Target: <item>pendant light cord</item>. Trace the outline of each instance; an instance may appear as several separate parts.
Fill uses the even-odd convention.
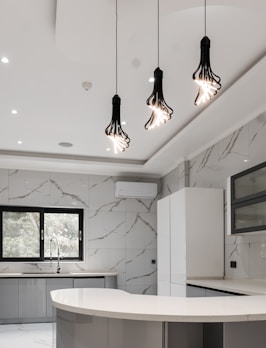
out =
[[[158,62],[158,68],[159,66],[159,59],[160,43],[160,20],[159,15],[160,9],[159,0],[157,2],[157,32],[158,30],[157,34],[157,38],[158,42],[157,40],[158,52],[158,58],[157,56]]]
[[[117,40],[118,32],[118,9],[117,0],[116,1],[116,49],[115,47],[116,51],[116,94],[117,94],[118,76],[118,58],[117,56],[118,56],[117,52],[118,54],[118,38]]]
[[[204,23],[205,37],[206,35],[206,0],[205,0],[204,7]]]

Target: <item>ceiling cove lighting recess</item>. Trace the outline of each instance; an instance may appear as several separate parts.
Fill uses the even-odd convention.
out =
[[[159,37],[160,39],[159,30],[160,32],[159,23],[160,25],[159,17],[160,11],[159,4],[159,0],[157,2],[157,28],[158,30],[157,35],[158,42],[157,40],[158,50],[158,67],[154,71],[154,86],[153,91],[149,98],[147,99],[146,104],[152,109],[152,113],[148,121],[144,126],[146,130],[154,128],[166,123],[167,121],[171,119],[173,113],[173,109],[167,105],[164,99],[163,92],[162,82],[163,78],[163,71],[159,67]],[[149,79],[150,83],[153,80]]]
[[[210,64],[210,39],[206,35],[206,0],[205,0],[204,13],[204,25],[205,35],[202,39],[200,44],[201,52],[200,62],[198,67],[192,76],[193,80],[197,83],[199,88],[198,93],[194,102],[195,105],[199,105],[208,101],[217,94],[217,91],[221,89],[222,85],[221,84],[221,78],[212,71]]]
[[[116,17],[116,45],[115,49],[116,55],[116,65],[115,69],[116,73],[116,93],[112,99],[112,118],[110,123],[105,130],[106,135],[110,138],[113,144],[114,153],[122,152],[129,147],[130,139],[126,132],[124,132],[121,125],[120,116],[120,110],[121,100],[117,93],[117,85],[118,77],[117,79],[118,72],[117,74],[118,68],[117,70],[118,63],[117,65],[118,60],[117,56],[118,46],[117,41],[118,15],[118,11],[117,0],[116,1],[116,5],[115,9]]]

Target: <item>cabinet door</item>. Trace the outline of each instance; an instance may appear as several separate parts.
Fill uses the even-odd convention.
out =
[[[46,317],[46,279],[36,278],[27,278],[25,279],[19,279],[19,318],[41,318]]]
[[[209,289],[206,289],[206,296],[208,297],[212,297],[227,296],[233,296],[233,294],[227,293],[222,291]]]
[[[90,277],[92,278],[74,278],[74,288],[104,288],[104,277],[98,277],[94,278]]]
[[[53,305],[52,304],[50,293],[51,291],[59,289],[73,288],[73,278],[48,278],[46,281],[46,315],[49,319],[50,318],[54,317]]]
[[[18,318],[18,279],[0,279],[0,319],[13,319]]]
[[[171,249],[170,253],[171,257],[171,283],[178,284],[185,284],[187,276],[187,234],[186,211],[186,191],[183,189],[170,196],[170,220],[171,232],[170,241]]]
[[[166,296],[170,295],[170,268],[171,270],[170,263],[170,231],[169,208],[169,196],[158,201],[157,206],[157,231],[158,229],[157,238],[157,273],[158,291],[158,295],[166,295]]]
[[[206,290],[205,288],[201,288],[196,286],[187,285],[187,289],[186,287],[187,293],[187,297],[205,297],[206,295]]]
[[[223,190],[210,188],[186,188],[186,237],[186,248],[187,252],[186,259],[187,272],[186,274],[187,278],[204,277],[223,277],[224,273],[224,230],[223,226],[224,222],[224,215]]]

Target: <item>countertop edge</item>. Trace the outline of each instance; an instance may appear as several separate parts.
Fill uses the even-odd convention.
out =
[[[98,271],[100,272],[72,272],[52,273],[46,272],[41,273],[21,272],[0,273],[0,279],[11,278],[73,278],[100,277],[109,277],[116,276],[119,274],[116,272],[108,272],[104,271],[102,272]]]
[[[65,289],[51,291],[51,297],[53,304],[56,308],[61,310],[84,315],[95,316],[118,319],[139,320],[147,321],[186,322],[228,322],[251,321],[259,321],[266,320],[266,296],[239,296],[196,298],[176,297],[127,294],[120,290],[111,289]]]
[[[214,290],[236,293],[244,295],[266,295],[266,279],[252,279],[248,278],[244,279],[228,279],[220,278],[222,279],[207,278],[197,279],[199,278],[193,279],[187,279],[186,284],[189,285],[202,287]]]

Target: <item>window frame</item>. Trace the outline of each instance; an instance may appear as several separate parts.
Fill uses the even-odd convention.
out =
[[[78,214],[79,236],[78,235],[79,243],[78,257],[65,257],[61,260],[70,261],[77,261],[75,262],[83,261],[84,251],[84,210],[79,208],[46,207],[20,206],[0,206],[0,262],[33,262],[31,261],[40,262],[45,262],[50,260],[50,257],[44,257],[44,244],[45,238],[44,229],[45,213],[68,214]],[[3,257],[3,212],[30,212],[39,213],[40,215],[39,237],[40,243],[40,252],[39,257]],[[54,260],[58,258],[54,255],[52,258]]]

